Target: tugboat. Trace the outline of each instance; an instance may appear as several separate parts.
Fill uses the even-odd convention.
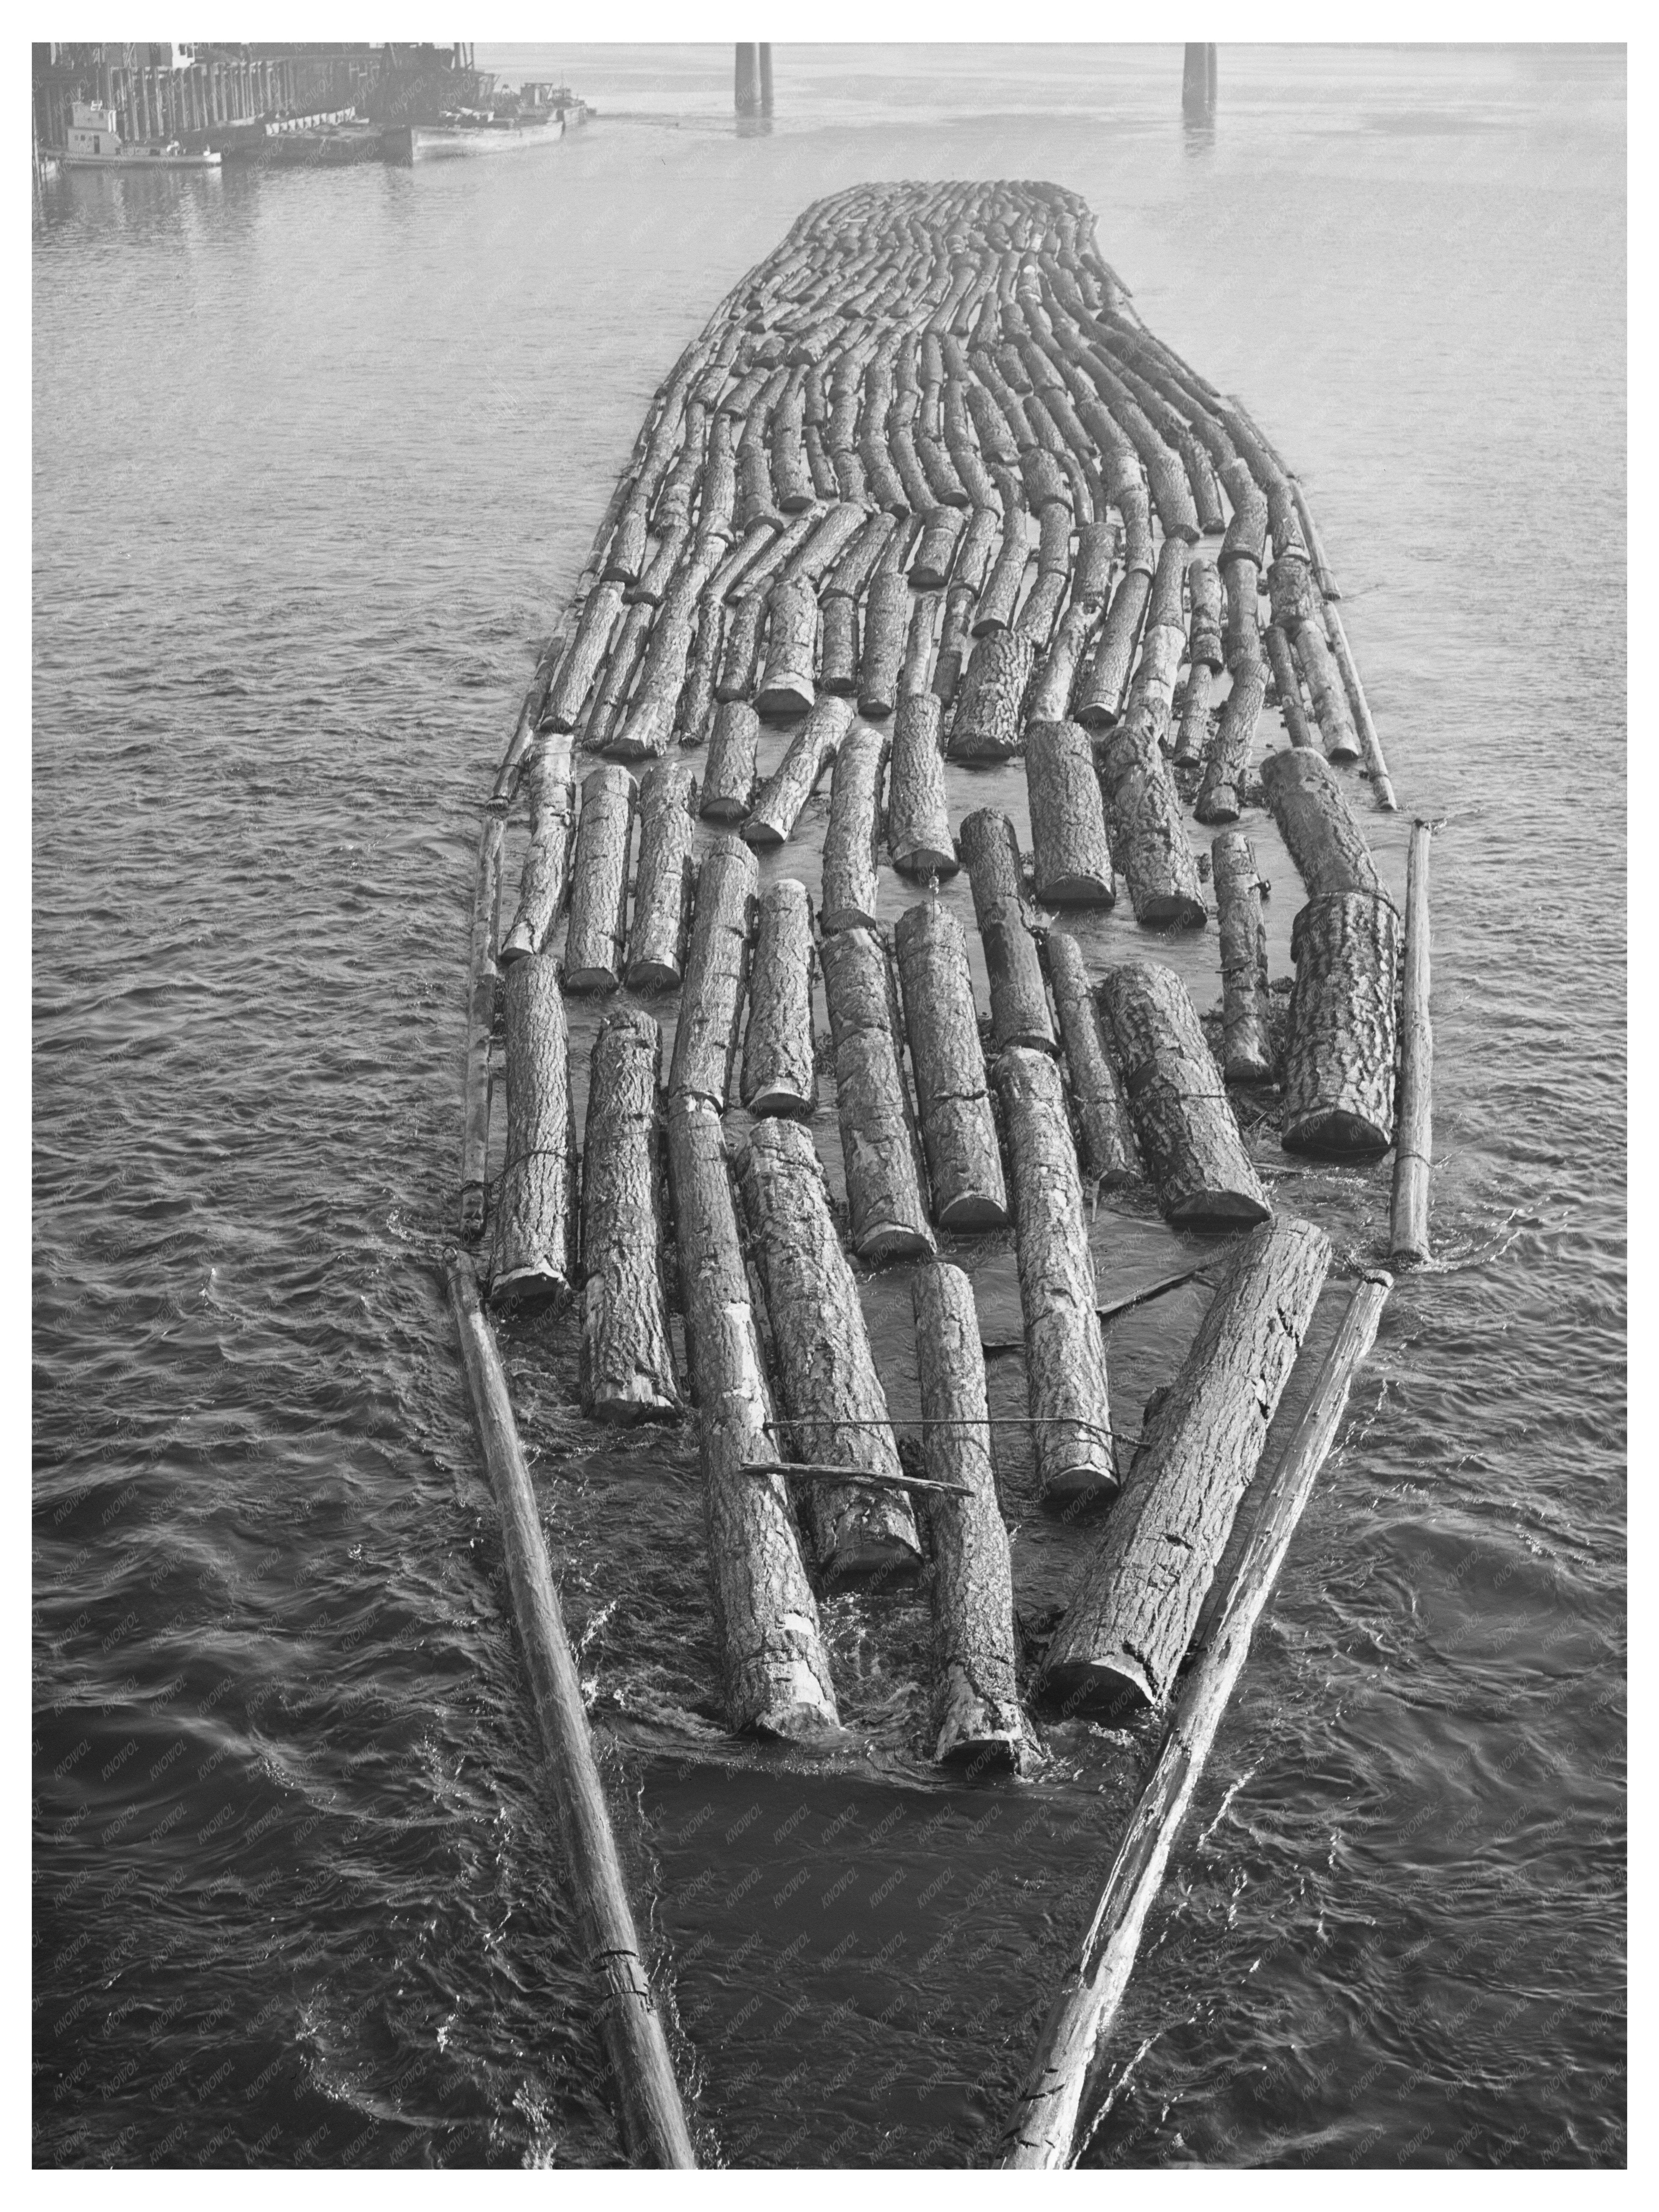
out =
[[[496,152],[537,143],[545,144],[562,137],[568,125],[587,120],[587,105],[562,85],[526,83],[520,96],[500,94],[490,107],[459,106],[443,111],[434,123],[410,123],[387,131],[383,137],[387,160],[406,164],[443,157]]]
[[[222,166],[219,151],[186,152],[176,138],[159,143],[124,143],[119,137],[115,111],[100,104],[73,100],[66,146],[59,156],[64,167],[166,167],[216,171]]]

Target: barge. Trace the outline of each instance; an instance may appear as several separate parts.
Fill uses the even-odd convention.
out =
[[[989,2157],[1008,2167],[1072,2163],[1146,1915],[1261,1613],[1401,1267],[1429,1257],[1428,825],[1412,830],[1406,895],[1389,888],[1365,828],[1396,813],[1393,785],[1305,490],[1252,416],[1146,327],[1078,196],[1048,183],[863,185],[817,204],[722,302],[660,386],[523,705],[484,810],[473,906],[458,1241],[446,1262],[540,1716],[629,2154],[678,2166],[696,2155],[621,1875],[494,1334],[535,1313],[580,1347],[582,1410],[593,1423],[684,1427],[701,1462],[715,1679],[685,1688],[730,1729],[830,1759],[848,1739],[819,1606],[827,1591],[869,1590],[867,1634],[882,1638],[884,1590],[925,1577],[934,1630],[913,1758],[967,1786],[1042,1790],[1046,1732],[1069,1716],[1130,1729],[1156,1753],[1127,1829],[1102,1838],[1101,1898]],[[1135,1412],[1114,1395],[1115,1316],[1194,1284],[1207,1304],[1170,1336],[1161,1387]],[[1388,1235],[1340,1255],[1316,1218],[1331,1165],[1373,1180]],[[1011,1496],[1066,1574],[1066,1600],[1033,1639],[1006,1526]],[[913,1312],[915,1407],[899,1400],[870,1316]],[[1285,977],[1268,972],[1267,846],[1285,899],[1301,890]],[[1111,1293],[1111,1254],[1130,1240],[1181,1265]],[[574,1034],[585,1032],[586,1117],[578,1149]]]

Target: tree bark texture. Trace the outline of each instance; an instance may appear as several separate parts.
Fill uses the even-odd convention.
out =
[[[1007,1197],[974,1001],[968,951],[961,924],[935,899],[907,908],[896,927],[896,952],[934,1220],[945,1231],[973,1231],[1001,1227],[1008,1219]]]
[[[618,765],[592,769],[583,781],[574,854],[569,916],[564,957],[564,988],[576,993],[610,991],[621,984],[624,963],[629,862],[638,793],[634,776]]]
[[[739,1468],[783,1457],[772,1426],[773,1412],[733,1202],[719,1109],[708,1100],[684,1095],[671,1101],[667,1110],[668,1162],[690,1386],[697,1410],[715,1634],[723,1706],[732,1728],[786,1739],[811,1737],[839,1726],[830,1669],[782,1475],[765,1482],[738,1474]]]
[[[1225,1227],[1264,1220],[1271,1207],[1241,1139],[1238,1126],[1185,986],[1174,970],[1160,963],[1135,962],[1109,968],[1100,988],[1140,1147],[1167,1218],[1181,1225]]]
[[[1328,602],[1323,612],[1331,648],[1339,666],[1348,696],[1376,805],[1383,811],[1396,811],[1396,802],[1388,768],[1356,661],[1348,641],[1339,609]]]
[[[951,580],[956,556],[967,523],[963,510],[943,505],[931,510],[909,569],[909,584],[918,591],[943,590]]]
[[[1004,630],[981,638],[975,646],[957,696],[946,752],[955,761],[997,761],[1014,757],[1023,746],[1022,709],[1036,655],[1034,641],[1027,632]]]
[[[1035,896],[1042,904],[1111,907],[1115,898],[1113,868],[1100,787],[1089,735],[1078,723],[1063,720],[1031,724],[1028,730],[1025,767],[1033,843]]]
[[[859,616],[855,603],[845,595],[836,594],[821,599],[821,627],[819,690],[833,696],[851,696],[856,693],[860,653]]]
[[[640,835],[632,915],[627,945],[625,981],[630,990],[650,992],[675,988],[681,981],[691,915],[695,870],[692,855],[696,782],[689,764],[663,763],[648,770],[641,783],[639,805]]]
[[[1311,615],[1299,624],[1292,635],[1296,656],[1307,683],[1309,696],[1324,740],[1327,757],[1341,765],[1358,759],[1361,751],[1340,674],[1329,651],[1319,617]]]
[[[1213,680],[1210,668],[1203,662],[1195,659],[1190,663],[1176,740],[1171,757],[1173,766],[1184,769],[1198,767],[1207,750],[1211,735],[1211,704]]]
[[[1097,1293],[1078,1169],[1058,1066],[1047,1054],[1015,1045],[999,1054],[994,1069],[1008,1139],[1013,1194],[1018,1268],[1024,1327],[1027,1390],[1037,1480],[1043,1497],[1055,1503],[1113,1493],[1118,1482],[1110,1422],[1104,1344],[1096,1311]]]
[[[1378,891],[1381,887],[1366,841],[1349,807],[1340,782],[1317,752],[1310,748],[1293,748],[1271,754],[1262,767],[1261,778],[1266,800],[1310,898],[1340,891]]]
[[[954,875],[959,866],[950,828],[939,734],[942,708],[938,696],[930,692],[902,698],[896,713],[888,777],[886,834],[890,858],[896,870],[914,878]]]
[[[1194,665],[1202,664],[1218,672],[1224,665],[1222,636],[1223,593],[1219,573],[1213,562],[1200,557],[1188,563],[1187,580],[1190,606],[1188,657]]]
[[[878,857],[883,786],[888,757],[888,740],[879,730],[855,722],[838,750],[832,771],[830,812],[823,850],[820,926],[826,933],[850,927],[876,927],[879,884]]]
[[[1297,964],[1285,1058],[1281,1141],[1286,1150],[1340,1156],[1378,1152],[1394,1140],[1396,1001],[1401,950],[1401,918],[1383,893],[1328,893],[1309,900],[1292,926],[1292,949]]]
[[[778,1397],[789,1425],[789,1450],[803,1462],[853,1466],[894,1479],[902,1474],[854,1279],[835,1231],[822,1169],[809,1130],[799,1122],[771,1118],[758,1124],[738,1158],[738,1176],[753,1261],[769,1319]],[[902,1571],[919,1563],[920,1549],[913,1510],[901,1492],[813,1482],[806,1510],[820,1568],[828,1576]]]
[[[933,1252],[925,1167],[902,1065],[902,1035],[890,962],[882,937],[871,927],[847,927],[823,938],[820,954],[833,1042],[837,1110],[848,1195],[850,1242],[858,1256],[872,1263]]]
[[[714,689],[715,700],[720,702],[747,699],[755,686],[757,667],[766,610],[765,599],[757,592],[744,596],[730,607],[726,618],[720,670]]]
[[[1271,1080],[1273,1072],[1266,934],[1261,913],[1261,883],[1253,848],[1243,831],[1229,830],[1218,835],[1212,842],[1212,878],[1217,891],[1224,1001],[1224,1073],[1228,1082],[1253,1083]]]
[[[1075,700],[1075,717],[1088,727],[1109,728],[1118,720],[1122,709],[1143,617],[1151,594],[1150,574],[1138,568],[1127,570],[1118,584],[1088,666],[1079,680]]]
[[[1291,746],[1308,747],[1314,743],[1305,717],[1299,674],[1285,631],[1275,621],[1264,632],[1266,651],[1273,678],[1280,714]]]
[[[809,1118],[816,1109],[817,1091],[812,1024],[813,947],[811,900],[804,884],[794,878],[780,878],[762,895],[749,994],[750,1009],[739,1084],[742,1103],[756,1117],[781,1114]]]
[[[971,1494],[939,1496],[933,1504],[933,1756],[938,1763],[969,1766],[975,1773],[1024,1767],[1030,1747],[1017,1686],[1011,1562],[1007,1534],[997,1498],[978,1316],[969,1278],[957,1267],[941,1263],[916,1269],[912,1288],[926,1465],[930,1479],[959,1485]]]
[[[904,575],[883,567],[872,580],[865,603],[858,690],[859,713],[868,717],[882,720],[892,713],[896,702],[909,618],[910,594]]]
[[[676,1418],[682,1408],[675,1376],[665,1285],[659,1127],[661,1042],[658,1024],[642,1011],[619,1008],[601,1023],[591,1056],[580,1207],[582,1286],[581,1391],[584,1410],[593,1418],[619,1423]]]
[[[1079,667],[1093,634],[1098,617],[1097,609],[1074,596],[1060,621],[1045,654],[1036,669],[1027,696],[1026,713],[1030,723],[1064,721],[1068,717]]]
[[[617,732],[626,714],[628,702],[647,646],[656,611],[647,605],[637,604],[629,608],[610,650],[595,695],[583,742],[590,750],[604,751]]]
[[[1086,1188],[1120,1188],[1141,1183],[1145,1178],[1130,1115],[1079,945],[1069,933],[1050,930],[1044,946],[1073,1109],[1080,1169]]]
[[[799,726],[780,765],[759,792],[740,833],[745,841],[757,848],[769,848],[786,842],[825,768],[833,758],[854,717],[851,701],[834,696],[821,699]]]
[[[775,583],[768,597],[767,638],[763,672],[756,706],[761,715],[792,716],[809,711],[816,701],[814,671],[817,618],[817,599],[810,584],[803,580]]]
[[[1030,557],[1023,513],[1014,512],[1006,521],[1001,547],[976,601],[970,628],[976,640],[1007,629],[1012,625]]]
[[[1018,843],[1012,820],[997,810],[983,809],[966,817],[960,828],[961,852],[969,872],[975,915],[987,964],[994,1046],[997,1050],[1018,1043],[1052,1052],[1057,1048],[1037,946],[1028,921]]]
[[[1146,1425],[1139,1453],[1103,1539],[1044,1657],[1043,1689],[1068,1710],[1157,1711],[1167,1700],[1261,1451],[1329,1267],[1330,1244],[1323,1231],[1303,1221],[1282,1220],[1264,1224],[1242,1243],[1167,1396]]]
[[[742,701],[723,702],[715,711],[701,797],[701,818],[720,823],[738,824],[747,818],[754,795],[759,723],[755,709]]]
[[[1259,570],[1248,559],[1239,558],[1226,562],[1223,571],[1227,611],[1222,642],[1227,667],[1233,668],[1242,660],[1261,659],[1262,653],[1259,605]]]
[[[606,655],[615,629],[622,616],[623,588],[619,583],[599,583],[589,593],[575,634],[550,689],[543,715],[544,726],[566,734],[574,730],[598,672]]]
[[[1086,604],[1098,611],[1104,605],[1109,595],[1111,570],[1116,550],[1118,534],[1115,526],[1103,520],[1084,526],[1079,532],[1077,557],[1073,574],[1073,596],[1074,604]]]
[[[728,1097],[748,971],[748,955],[758,877],[754,854],[736,838],[720,836],[708,848],[699,866],[693,928],[680,1000],[670,1076],[670,1096],[690,1094],[709,1099],[723,1112]]]
[[[507,1107],[506,1155],[497,1188],[490,1292],[493,1302],[550,1303],[561,1309],[571,1299],[575,1280],[576,1179],[574,1114],[568,1070],[568,1028],[556,964],[550,956],[529,956],[507,969],[504,989]]]
[[[1261,659],[1243,659],[1233,664],[1231,684],[1208,751],[1194,811],[1199,822],[1213,826],[1236,821],[1243,809],[1244,787],[1266,692],[1266,666]]]
[[[575,817],[574,787],[570,770],[571,747],[568,739],[551,732],[539,740],[530,768],[532,832],[522,869],[518,908],[498,956],[503,967],[520,958],[542,951],[561,911],[568,888],[571,842]]]
[[[682,746],[700,744],[707,736],[714,706],[714,689],[718,673],[724,616],[720,602],[705,592],[699,599],[695,638],[675,708],[675,727]]]
[[[951,586],[976,596],[984,586],[1002,542],[1003,528],[1000,514],[994,507],[976,506],[969,515],[964,532],[957,549],[949,580]]]
[[[1208,916],[1169,763],[1145,731],[1126,723],[1103,741],[1097,754],[1115,864],[1127,884],[1137,922],[1145,927],[1203,927]]]

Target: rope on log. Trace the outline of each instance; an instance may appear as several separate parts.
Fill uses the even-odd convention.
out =
[[[975,1304],[969,1279],[960,1269],[942,1262],[915,1272],[912,1290],[926,1465],[933,1485],[946,1496],[932,1511],[934,1691],[933,1703],[933,1756],[938,1763],[971,1766],[976,1773],[998,1766],[1019,1771],[1031,1749],[1018,1692],[1011,1566],[1007,1534],[997,1498],[990,1446],[986,1382]]]
[[[758,1123],[738,1156],[737,1175],[749,1231],[750,1250],[769,1319],[778,1395],[787,1419],[805,1425],[811,1453],[891,1477],[902,1474],[890,1429],[862,1423],[887,1421],[888,1409],[872,1357],[857,1288],[831,1218],[823,1171],[809,1130],[800,1123],[774,1118]],[[920,1563],[915,1516],[903,1495],[821,1483],[810,1490],[806,1506],[820,1566],[825,1575],[895,1571]]]
[[[1390,1254],[1396,1261],[1421,1264],[1431,1257],[1428,1218],[1432,1139],[1432,1030],[1430,1008],[1431,967],[1429,885],[1431,824],[1419,819],[1413,825],[1409,851],[1401,1016],[1401,1070],[1390,1226]]]
[[[1076,2154],[1084,2099],[1136,1961],[1146,1920],[1163,1881],[1174,1843],[1304,1507],[1339,1428],[1355,1374],[1371,1347],[1393,1279],[1380,1271],[1356,1285],[1334,1345],[1317,1371],[1311,1395],[1265,1488],[1262,1504],[1204,1648],[1188,1673],[1157,1759],[1112,1862],[1089,1929],[1056,1993],[1002,2138],[999,2162],[1004,2169],[1057,2170],[1071,2164]]]
[[[479,1437],[501,1522],[507,1574],[558,1817],[562,1850],[595,2001],[594,2010],[617,2095],[623,2145],[635,2163],[664,2168],[694,2169],[695,2151],[628,1895],[593,1749],[577,1665],[563,1624],[535,1496],[520,1445],[495,1342],[468,1262],[452,1250],[446,1261],[447,1277]]]

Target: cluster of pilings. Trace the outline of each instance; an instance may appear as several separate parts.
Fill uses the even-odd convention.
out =
[[[1288,1151],[1374,1159],[1394,1139],[1403,930],[1351,802],[1362,777],[1381,807],[1394,797],[1304,494],[1256,424],[1141,324],[1077,196],[1046,184],[860,185],[809,208],[776,252],[735,287],[662,385],[525,705],[489,806],[475,907],[463,1220],[494,1304],[548,1304],[580,1330],[583,1405],[598,1419],[697,1419],[722,1699],[732,1728],[811,1741],[840,1722],[815,1591],[842,1577],[891,1579],[930,1562],[936,1633],[930,1752],[939,1761],[1025,1771],[1038,1757],[1016,1672],[1012,1594],[966,1240],[1012,1232],[1023,1314],[1029,1435],[1039,1492],[1054,1506],[1108,1508],[1030,1688],[1054,1710],[1123,1715],[1166,1707],[1333,1257],[1322,1231],[1273,1210],[1234,1102],[1258,1099]],[[1177,1224],[1229,1233],[1207,1317],[1128,1462],[1120,1450],[1088,1234],[1090,1194],[1139,1188]],[[1095,975],[1066,915],[1126,902],[1146,931],[1205,931],[1216,899],[1223,1024],[1212,1045],[1182,976],[1156,956],[1117,959]],[[1266,805],[1304,883],[1287,1020],[1268,994],[1258,870],[1242,817]],[[889,1407],[865,1325],[856,1267],[911,1266],[920,1413]],[[568,1057],[568,1000],[603,998],[579,1145]],[[977,767],[1023,763],[1032,850],[1004,811],[972,803]],[[511,910],[500,895],[504,817],[523,784],[530,836]],[[490,1185],[490,1065],[500,1014],[507,1107]],[[846,1204],[832,1203],[820,1146],[829,1075]],[[938,884],[966,869],[978,954]],[[1273,700],[1292,743],[1261,760],[1257,725]],[[822,834],[817,902],[805,880],[808,829]],[[1426,1013],[1407,990],[1407,1029],[1426,1053]],[[1214,830],[1205,872],[1188,819]]]
[[[44,148],[64,146],[73,98],[96,98],[115,111],[120,137],[125,143],[204,141],[228,126],[271,118],[340,110],[364,102],[374,66],[367,58],[345,56],[301,57],[267,59],[204,59],[180,68],[139,67],[107,64],[98,70],[96,85],[77,91],[73,84],[47,76],[35,86],[37,125]]]

